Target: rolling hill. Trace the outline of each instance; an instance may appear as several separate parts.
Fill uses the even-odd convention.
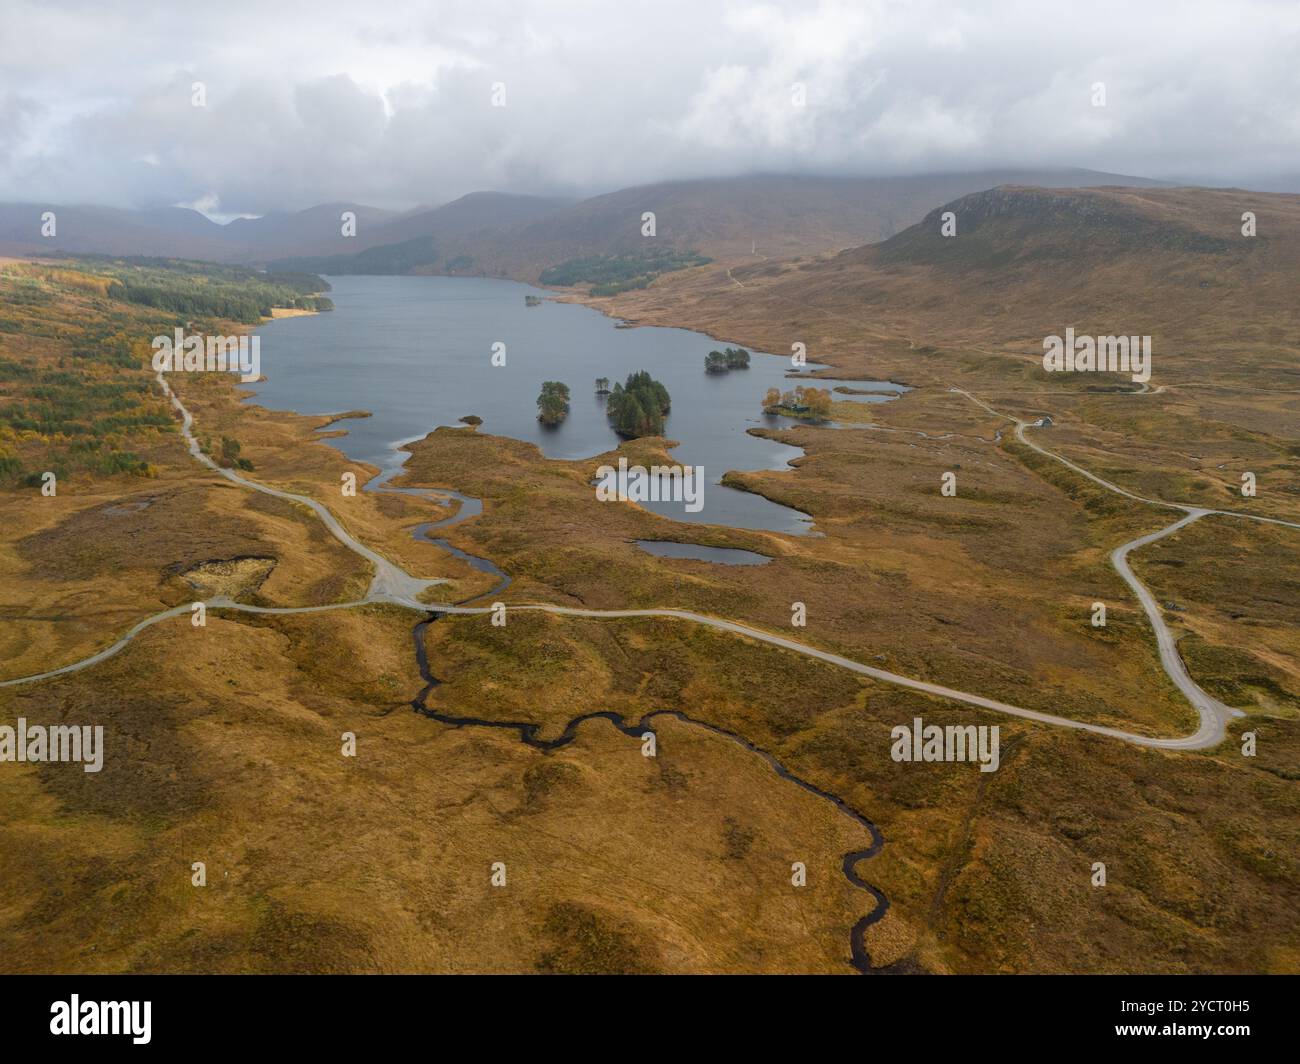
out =
[[[670,320],[776,350],[786,349],[791,334],[857,350],[886,341],[917,346],[1027,344],[1070,325],[1100,334],[1161,332],[1169,341],[1202,341],[1212,335],[1233,342],[1293,343],[1297,318],[1293,286],[1300,264],[1300,196],[1228,189],[1115,187],[1058,189],[1005,186],[973,193],[943,204],[888,240],[806,260],[761,261],[733,265],[729,276],[711,273],[667,279],[636,298],[625,297],[616,311],[648,322]],[[1242,236],[1242,213],[1256,213],[1257,236]],[[957,235],[941,236],[943,214],[956,217]]]
[[[221,225],[193,209],[174,207],[146,210],[130,210],[92,206],[64,206],[35,203],[0,203],[0,253],[17,254],[69,253],[183,258],[234,264],[252,264],[287,253],[325,253],[358,249],[358,240],[341,237],[340,215],[347,210],[357,215],[358,236],[401,216],[396,212],[349,203],[320,205],[297,212],[277,212],[253,219],[238,218]],[[42,236],[42,214],[51,210],[56,216],[55,236]]]
[[[216,261],[228,261],[234,253],[220,226],[196,211],[183,208],[165,208],[154,210],[129,210],[92,206],[63,206],[39,203],[0,203],[0,253],[20,255],[50,253],[136,255],[195,258]],[[42,236],[43,215],[48,211],[55,213],[55,236]]]
[[[478,266],[477,256],[496,233],[527,224],[556,213],[569,205],[567,200],[478,191],[436,208],[411,211],[372,227],[359,225],[356,239],[334,241],[320,252],[279,258],[272,263],[277,268],[299,270],[311,263],[313,272],[379,274],[418,272],[487,272]]]
[[[772,258],[825,253],[886,239],[922,218],[931,208],[966,193],[1010,182],[1050,187],[1153,183],[1085,170],[1008,171],[881,178],[765,175],[667,182],[624,189],[576,202],[556,198],[478,191],[437,207],[395,212],[353,203],[336,203],[219,224],[185,207],[139,210],[26,203],[0,205],[0,254],[36,254],[52,252],[175,257],[326,272],[468,273],[536,280],[544,269],[582,258],[693,250],[716,259],[732,259],[752,253]],[[41,236],[41,213],[53,209],[59,218],[56,237]],[[342,237],[340,217],[345,210],[356,214],[356,236]],[[640,235],[645,212],[656,215],[655,237]]]
[[[498,198],[493,223],[473,232],[468,227],[449,225],[444,212],[461,211],[468,197],[433,211],[411,214],[387,224],[371,243],[393,237],[389,270],[378,268],[391,253],[374,250],[352,259],[281,261],[276,267],[328,272],[466,272],[536,281],[544,269],[582,258],[646,254],[671,248],[725,260],[754,253],[775,258],[833,251],[885,239],[922,218],[931,207],[964,193],[1012,182],[1059,188],[1117,183],[1140,185],[1157,183],[1083,170],[1062,171],[1005,171],[881,178],[769,175],[667,182],[629,188],[564,205],[544,201],[536,204],[536,218],[523,218],[518,203],[504,211]],[[411,267],[411,239],[431,235],[435,243],[422,245],[428,261]],[[654,213],[656,232],[651,239],[642,235],[644,213]]]

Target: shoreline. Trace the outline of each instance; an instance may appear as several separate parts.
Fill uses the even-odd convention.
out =
[[[710,482],[716,487],[754,497],[798,515],[798,528],[753,527],[727,524],[722,521],[692,521],[648,511],[676,526],[705,528],[746,535],[772,535],[802,538],[819,536],[813,515],[754,491],[729,479],[734,474],[754,474],[772,471],[784,472],[798,468],[793,464],[808,455],[805,449],[792,444],[782,444],[799,450],[800,454],[787,459],[785,467],[773,470],[765,466],[752,469],[727,469]],[[345,438],[348,434],[346,427],[332,428],[349,419],[373,417],[373,411],[360,409],[326,414],[311,414],[289,408],[273,407],[262,400],[256,386],[269,378],[264,372],[257,382],[232,382],[239,404],[251,403],[271,415],[288,419],[301,418],[314,423],[311,430],[318,435],[311,442],[333,446],[327,441]],[[462,416],[456,424],[434,424],[422,433],[391,442],[388,446],[392,460],[377,466],[374,461],[351,456],[342,446],[333,448],[349,462],[372,472],[366,483],[368,487],[379,476],[385,477],[384,484],[405,476],[411,444],[424,441],[441,429],[481,432],[481,424],[467,424]],[[483,436],[494,436],[536,447],[544,460],[566,466],[595,462],[625,453],[622,449],[632,441],[617,438],[610,449],[577,459],[549,457],[536,442],[502,433],[482,432]],[[664,454],[672,459],[671,451],[680,445],[680,441],[662,436]],[[652,325],[647,327],[682,329],[705,336],[715,342],[721,342],[711,335],[679,326]],[[737,426],[744,434],[767,440],[750,432],[748,420]],[[268,323],[267,319],[260,324],[243,326],[241,331],[250,332]],[[536,287],[510,278],[478,278],[482,280],[500,280]],[[311,311],[286,316],[299,317],[319,313]],[[815,362],[819,372],[833,367]],[[768,352],[755,352],[769,357],[781,358]],[[458,491],[450,486],[439,490]]]
[[[764,344],[743,339],[719,336],[706,327],[682,324],[673,321],[645,320],[617,312],[615,305],[618,296],[593,296],[575,289],[559,289],[541,285],[531,281],[518,281],[553,294],[551,301],[585,306],[619,322],[617,328],[667,328],[684,329],[707,336],[716,343],[743,347],[758,353],[787,357],[763,350]],[[840,371],[839,380],[864,380],[881,381],[910,390],[919,390],[921,386],[877,374],[873,376],[851,376],[855,371],[843,369],[833,356],[819,356],[817,363],[821,367]],[[787,374],[787,379],[818,379],[811,376],[805,377]]]

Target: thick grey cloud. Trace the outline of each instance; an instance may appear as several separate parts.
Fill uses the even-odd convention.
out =
[[[0,198],[152,206],[192,202],[219,213],[255,213],[341,199],[395,206],[440,202],[474,189],[584,193],[667,178],[753,171],[892,173],[1014,165],[1067,166],[1246,185],[1300,171],[1300,4],[1289,2],[964,3],[872,0],[604,3],[557,0],[348,3],[58,3],[6,0],[0,44]],[[206,89],[206,106],[192,106],[193,83]],[[1095,83],[1105,85],[1105,107],[1093,106]],[[504,85],[505,107],[492,106],[496,84]]]

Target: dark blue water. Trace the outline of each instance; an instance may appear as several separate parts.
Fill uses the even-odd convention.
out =
[[[635,540],[636,545],[645,552],[664,558],[700,560],[719,564],[749,566],[766,564],[772,561],[770,557],[751,551],[735,548],[722,548],[698,544],[653,540]]]
[[[819,376],[812,381],[815,386],[832,390],[834,401],[854,401],[872,403],[887,402],[897,398],[899,394],[912,390],[909,386],[890,382],[849,380]],[[844,388],[849,390],[842,392],[838,388]]]
[[[619,444],[593,386],[596,376],[618,381],[643,368],[666,385],[673,403],[664,434],[680,444],[672,453],[675,462],[703,466],[707,483],[702,511],[688,514],[680,503],[646,503],[647,508],[672,519],[799,534],[808,531],[809,517],[797,511],[716,483],[729,470],[783,469],[801,450],[747,435],[749,427],[780,428],[794,422],[761,414],[761,400],[769,387],[792,388],[789,357],[754,353],[748,370],[706,375],[702,364],[707,351],[724,345],[697,332],[662,328],[616,329],[616,321],[582,305],[548,302],[527,308],[524,294],[547,294],[521,283],[479,278],[401,277],[331,277],[335,311],[315,316],[280,319],[260,327],[262,383],[249,386],[264,406],[315,415],[364,408],[374,416],[339,423],[348,434],[328,441],[352,458],[389,469],[406,459],[395,447],[472,414],[484,418],[480,431],[535,442],[549,458],[580,459],[610,451]],[[571,412],[563,424],[550,429],[537,422],[536,399],[544,380],[564,381],[571,390]],[[493,344],[505,343],[505,366],[492,366]]]

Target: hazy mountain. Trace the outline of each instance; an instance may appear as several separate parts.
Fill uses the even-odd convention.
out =
[[[487,231],[514,227],[556,214],[572,204],[573,200],[493,192],[475,192],[436,208],[409,213],[375,230],[368,238],[374,244],[388,243],[420,236],[437,236],[447,238],[463,238]]]
[[[400,217],[402,213],[353,203],[333,203],[318,205],[298,212],[277,212],[253,219],[236,218],[221,228],[225,239],[244,256],[255,258],[264,255],[349,253],[358,250],[358,242],[367,234]],[[345,238],[343,216],[347,211],[354,215],[356,236]]]
[[[1116,188],[1067,190],[1005,186],[972,194],[933,210],[920,222],[872,249],[869,258],[878,263],[910,263],[981,269],[1031,262],[1041,265],[1051,261],[1077,261],[1081,258],[1169,250],[1215,253],[1228,251],[1240,236],[1226,220],[1209,225],[1203,211],[1178,211],[1179,198],[1163,193],[1155,197]],[[943,216],[950,215],[956,231],[952,237],[943,235]],[[1196,200],[1200,203],[1211,202],[1208,195]]]
[[[735,264],[729,276],[710,272],[665,279],[619,306],[619,311],[645,321],[661,321],[670,308],[674,323],[784,348],[790,336],[815,336],[823,343],[868,354],[881,344],[952,351],[1041,351],[1041,339],[1073,325],[1080,333],[1156,335],[1162,369],[1191,365],[1189,351],[1210,359],[1220,350],[1251,346],[1284,351],[1300,328],[1295,279],[1300,273],[1300,195],[1206,188],[1131,188],[1051,189],[1011,186],[976,192],[936,207],[917,223],[888,240],[813,259]],[[1256,216],[1256,236],[1243,236],[1242,214],[1248,210]],[[942,236],[942,215],[950,211],[956,219],[956,236]]]
[[[47,253],[51,252],[125,254],[185,257],[224,261],[232,256],[232,246],[223,237],[222,228],[197,211],[181,208],[166,208],[151,210],[129,210],[90,206],[63,206],[35,203],[0,205],[0,251],[15,254]],[[54,212],[55,236],[42,236],[42,216],[46,211]]]
[[[853,249],[802,272],[791,288],[833,290],[825,284],[835,275],[837,298],[846,297],[848,277],[858,277],[863,298],[888,292],[890,307],[919,307],[941,288],[947,290],[951,314],[1020,322],[1035,331],[1054,321],[1063,326],[1090,314],[1129,318],[1113,328],[1146,333],[1155,322],[1182,326],[1218,308],[1230,291],[1233,312],[1276,319],[1293,317],[1294,276],[1300,264],[1300,196],[1199,188],[1140,189],[1112,188],[1058,190],[1004,187],[968,195],[931,212],[921,223],[876,246]],[[949,210],[956,218],[957,237],[941,236],[941,216]],[[1256,215],[1257,236],[1242,236],[1242,213],[1248,210]]]
[[[431,212],[406,216],[387,224],[367,242],[373,244],[391,236],[394,244],[430,234],[438,240],[427,248],[426,272],[471,272],[535,280],[544,267],[587,256],[636,254],[662,247],[693,248],[717,259],[756,254],[776,258],[831,251],[883,240],[923,217],[930,208],[965,193],[1007,183],[1070,187],[1110,184],[1157,185],[1146,180],[1083,170],[1058,171],[1005,171],[884,178],[766,175],[668,182],[625,189],[566,205],[524,198],[539,217],[526,219],[518,202],[507,210],[502,196],[471,211],[471,196]],[[295,262],[292,266],[334,272],[376,272],[385,255],[372,253],[357,261]],[[480,224],[452,227],[443,216],[455,208]],[[393,268],[410,269],[409,246],[392,252]],[[642,236],[644,213],[655,215],[655,237]]]
[[[654,212],[658,241],[691,247],[718,258],[755,252],[773,257],[843,248],[882,240],[918,220],[931,208],[963,193],[1009,183],[1072,187],[1105,184],[1146,184],[1143,180],[1079,170],[1055,172],[1007,171],[881,178],[769,175],[673,182],[630,188],[589,199],[511,235],[517,245],[549,259],[606,251],[631,251],[643,246],[642,212]]]
[[[269,256],[358,250],[361,240],[342,237],[342,213],[355,212],[358,237],[402,216],[397,212],[355,204],[338,203],[317,206],[298,212],[278,212],[254,219],[236,219],[224,225],[213,221],[198,211],[182,208],[139,210],[33,204],[0,204],[0,249],[21,253],[60,252],[178,257],[225,262],[252,263]],[[42,213],[48,210],[56,214],[56,236],[42,237]]]
[[[23,253],[46,251],[170,256],[255,264],[274,263],[329,272],[466,272],[535,279],[545,267],[592,255],[631,254],[668,247],[693,248],[717,259],[757,254],[773,258],[831,251],[883,240],[921,219],[931,208],[966,193],[1005,184],[1071,188],[1108,184],[1157,185],[1140,179],[1084,170],[1008,171],[879,178],[764,175],[668,182],[625,189],[580,201],[494,192],[477,192],[438,207],[395,212],[353,203],[335,203],[218,224],[196,211],[179,208],[133,211],[94,207],[48,207],[37,204],[0,204],[0,250]],[[56,238],[40,237],[41,212],[52,208],[59,218]],[[355,236],[342,235],[342,214],[355,214]],[[655,214],[655,236],[642,236],[643,214]]]
[[[276,260],[275,266],[327,273],[403,273],[421,270],[428,272],[481,272],[476,256],[495,234],[552,215],[571,205],[569,200],[478,191],[436,208],[415,210],[371,226],[359,220],[355,239],[336,241],[333,247]]]

